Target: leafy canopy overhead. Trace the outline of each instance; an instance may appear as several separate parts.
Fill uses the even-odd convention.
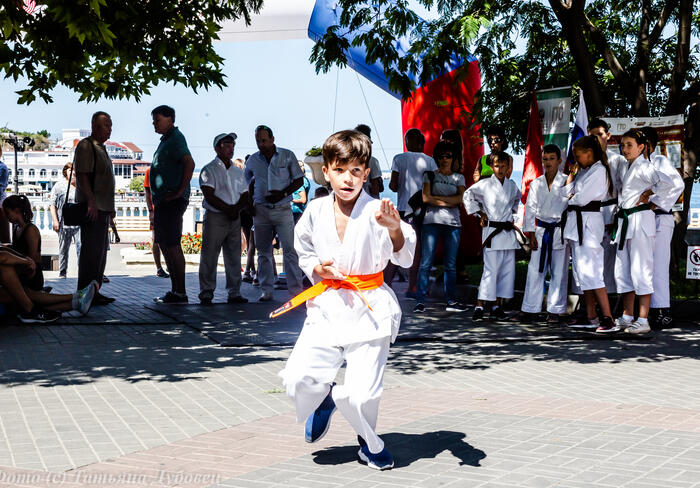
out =
[[[18,104],[28,104],[40,98],[47,102],[52,100],[50,93],[56,86],[63,85],[79,94],[80,100],[95,101],[101,97],[138,99],[149,92],[150,88],[161,81],[182,84],[194,89],[226,86],[222,72],[223,60],[212,48],[222,21],[243,18],[249,24],[251,13],[258,13],[263,0],[85,0],[74,2],[58,0],[40,0],[34,13],[30,15],[23,9],[21,0],[0,0],[0,73],[17,80],[21,77],[28,78],[28,87],[18,91]]]
[[[382,62],[392,88],[407,97],[414,88],[407,73],[416,71],[424,82],[437,74],[453,54],[473,53],[478,60],[482,76],[482,88],[474,122],[504,125],[516,150],[524,147],[531,90],[571,85],[575,103],[579,86],[584,90],[589,115],[625,116],[682,113],[689,104],[689,83],[700,78],[699,46],[700,0],[561,0],[515,1],[479,0],[416,0],[437,14],[433,20],[423,22],[411,9],[407,0],[374,0],[370,2],[338,0],[343,12],[338,26],[331,27],[314,47],[310,58],[318,71],[328,71],[334,64],[347,65],[346,51],[351,45],[367,47],[367,62]],[[406,37],[413,44],[407,56],[399,57],[395,40]],[[349,41],[343,36],[359,30],[361,34]]]

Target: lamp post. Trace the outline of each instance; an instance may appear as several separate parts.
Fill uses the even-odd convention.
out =
[[[2,135],[5,141],[14,148],[14,194],[19,194],[18,188],[19,184],[18,175],[18,152],[20,151],[24,152],[27,147],[32,147],[35,145],[35,141],[31,137],[27,136],[23,138],[19,138],[13,133],[3,133]]]

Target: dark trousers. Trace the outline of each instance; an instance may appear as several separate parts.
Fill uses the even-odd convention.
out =
[[[101,287],[106,261],[109,222],[110,218],[110,213],[100,211],[96,220],[91,222],[86,223],[80,226],[81,237],[81,250],[79,258],[78,283],[78,289],[84,288],[94,279]]]

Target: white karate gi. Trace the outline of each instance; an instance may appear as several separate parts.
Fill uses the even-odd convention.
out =
[[[614,270],[616,258],[616,249],[615,245],[612,241],[612,231],[608,231],[607,226],[616,223],[616,215],[619,204],[614,204],[601,207],[601,212],[604,216],[605,230],[602,243],[604,254],[604,280],[607,293],[617,293],[617,288],[614,276]],[[621,188],[621,180],[618,176],[623,166],[628,164],[624,156],[611,150],[607,150],[608,163],[613,180],[614,190],[612,195],[608,195],[608,200],[617,199]]]
[[[670,308],[669,270],[671,251],[671,242],[674,230],[675,222],[672,214],[656,214],[656,232],[654,250],[654,261],[653,284],[654,291],[651,298],[651,308]],[[669,177],[673,185],[673,190],[666,195],[662,195],[665,201],[657,205],[662,211],[670,211],[684,190],[685,186],[682,178],[679,172],[666,157],[654,151],[651,156],[651,161],[656,171],[664,174]]]
[[[335,385],[332,391],[332,397],[337,407],[359,435],[366,441],[371,452],[378,453],[385,446],[375,431],[384,370],[390,343],[396,339],[401,319],[401,309],[391,288],[384,284],[379,288],[362,292],[372,308],[372,312],[356,291],[345,289],[330,289],[307,302],[307,316],[302,331],[284,368],[280,373],[288,395],[295,401],[298,422],[303,422],[317,408],[327,395],[331,384],[344,361],[347,362],[344,385]],[[388,230],[377,223],[375,215],[382,204],[363,191],[356,202],[347,225],[342,243],[336,231],[333,195],[311,201],[295,228],[295,249],[299,257],[299,266],[314,283],[322,280],[313,271],[314,266],[330,260],[343,275],[368,275],[381,272],[390,260],[399,267],[410,267],[416,243],[416,234],[409,224],[400,222],[406,242],[398,252],[394,252]]]
[[[539,272],[541,253],[546,251],[543,247],[544,228],[536,225],[536,220],[549,223],[558,223],[568,204],[567,196],[562,195],[560,190],[566,183],[567,176],[561,173],[557,173],[550,189],[544,174],[531,182],[527,199],[523,221],[523,232],[534,232],[539,247],[532,251],[528,268],[527,280],[521,310],[528,313],[539,313],[542,308],[545,277],[548,271],[550,275],[550,282],[547,301],[547,312],[554,314],[562,314],[566,312],[569,256],[568,244],[562,241],[560,226],[554,229],[553,236],[551,258],[549,256],[550,266],[545,265],[543,272]]]
[[[604,273],[604,254],[602,243],[604,232],[604,218],[602,212],[582,212],[582,244],[579,243],[576,212],[568,212],[566,224],[564,230],[564,238],[568,240],[571,248],[574,280],[582,291],[605,288]],[[602,163],[598,161],[589,167],[582,169],[571,184],[561,187],[562,196],[574,195],[569,199],[569,205],[584,206],[594,201],[604,201],[609,197],[607,173]]]
[[[619,294],[633,291],[638,295],[647,295],[653,292],[652,276],[654,268],[654,244],[656,233],[656,219],[652,210],[644,210],[628,216],[629,223],[623,250],[618,247],[615,268],[615,276]],[[673,184],[670,178],[662,173],[657,172],[652,163],[641,155],[631,164],[627,165],[620,173],[622,180],[622,186],[619,198],[619,209],[630,209],[638,206],[639,198],[644,191],[651,189],[654,193],[649,200],[651,203],[664,205],[667,199],[666,194],[673,191]],[[619,246],[623,224],[623,219],[619,218],[615,243]]]
[[[492,239],[491,246],[483,249],[484,266],[477,299],[485,301],[494,301],[498,298],[512,298],[513,294],[515,274],[515,250],[520,247],[514,230],[501,232]],[[474,214],[479,211],[483,211],[490,221],[505,222],[513,222],[513,214],[517,212],[521,194],[515,183],[509,179],[505,179],[502,184],[495,175],[476,183],[466,190],[463,199],[467,213]],[[489,226],[482,228],[482,244],[495,229]]]

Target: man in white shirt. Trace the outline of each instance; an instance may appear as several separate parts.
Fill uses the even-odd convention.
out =
[[[273,132],[268,126],[261,125],[256,128],[255,137],[259,151],[251,155],[246,162],[245,177],[249,184],[254,180],[253,191],[255,245],[258,252],[258,276],[262,293],[259,301],[271,301],[274,277],[273,268],[272,242],[276,233],[283,250],[283,260],[288,289],[294,296],[302,291],[302,274],[298,264],[298,258],[294,248],[294,221],[291,207],[292,195],[303,183],[304,175],[293,152],[276,146]]]
[[[217,157],[205,166],[200,173],[200,186],[204,196],[203,206],[206,210],[203,223],[202,246],[199,273],[200,290],[199,299],[204,306],[212,303],[216,283],[218,257],[223,246],[228,303],[245,303],[249,301],[240,295],[241,275],[241,225],[240,212],[248,203],[248,190],[242,170],[232,163],[236,137],[236,133],[218,134],[214,139],[213,144]]]
[[[408,202],[412,195],[422,190],[423,180],[423,174],[427,171],[437,171],[437,166],[433,158],[424,153],[425,138],[422,132],[416,128],[411,128],[405,133],[404,140],[407,151],[396,155],[393,159],[391,178],[388,188],[397,193],[397,208],[402,218],[411,211]],[[417,243],[413,263],[410,269],[409,274],[407,297],[414,298],[417,279],[418,266],[420,262],[420,229],[414,226],[417,236]],[[385,281],[390,287],[396,272],[396,267],[390,263],[385,271]]]

